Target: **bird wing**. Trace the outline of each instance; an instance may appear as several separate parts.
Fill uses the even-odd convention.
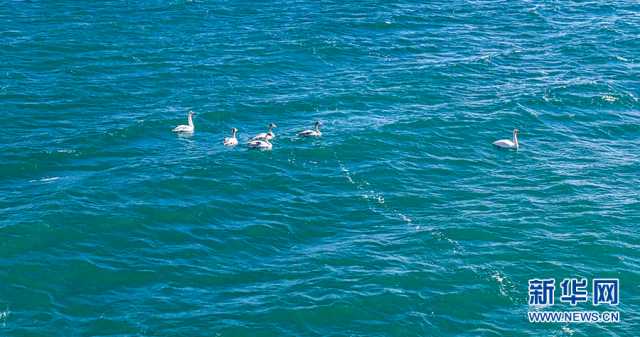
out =
[[[261,133],[256,135],[250,140],[258,140],[265,139],[267,135],[266,133]]]

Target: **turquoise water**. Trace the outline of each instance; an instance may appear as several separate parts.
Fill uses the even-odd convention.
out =
[[[423,2],[327,1],[256,2],[250,1],[4,1],[0,1],[0,160],[0,336],[636,336],[640,330],[640,101],[640,5],[630,2],[521,1]],[[620,324],[534,324],[527,322],[529,278],[620,277]],[[273,151],[224,148],[221,143],[231,127],[239,127],[241,143],[271,122],[278,123]],[[508,138],[513,128],[520,128],[520,151],[502,151],[490,146],[495,139]],[[188,110],[195,110],[196,133],[190,137],[178,137],[169,130],[185,121]],[[311,127],[315,119],[324,122],[322,139],[297,140],[294,132]],[[592,310],[590,303],[576,308]]]

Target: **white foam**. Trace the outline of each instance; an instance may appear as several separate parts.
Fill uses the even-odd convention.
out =
[[[499,282],[501,284],[502,284],[505,278],[500,275],[499,272],[495,272],[492,276],[492,278]]]
[[[8,308],[4,311],[0,312],[0,321],[2,322],[2,326],[5,327],[6,327],[6,321],[10,313],[9,309]]]
[[[355,184],[354,180],[352,178],[349,170],[339,161],[339,163],[341,170],[344,174],[346,178],[351,184]]]
[[[49,182],[57,180],[61,177],[48,177],[35,180],[30,180],[29,182],[33,183],[36,182]]]
[[[405,215],[401,213],[398,213],[401,219],[407,223],[410,224],[412,221],[412,219]],[[420,226],[417,226],[418,230]]]
[[[575,330],[570,329],[568,326],[563,326],[562,329],[563,332],[569,335],[573,335],[575,331]]]

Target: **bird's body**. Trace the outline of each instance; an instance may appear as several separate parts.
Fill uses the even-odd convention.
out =
[[[250,140],[247,144],[249,148],[264,150],[271,150],[272,148],[272,144],[268,141],[270,140]]]
[[[302,131],[298,133],[298,136],[305,137],[321,137],[322,135],[320,128],[321,123],[316,121],[314,129],[310,129]]]
[[[260,133],[254,136],[251,140],[270,140],[274,138],[275,136],[276,135],[272,132],[267,132],[265,133]]]
[[[172,130],[173,132],[182,133],[193,133],[195,129],[195,128],[192,117],[196,114],[193,112],[191,110],[188,114],[188,125],[179,125]]]
[[[226,137],[224,138],[223,143],[225,146],[232,147],[237,145],[238,143],[238,141],[236,137],[238,130],[237,128],[233,128],[231,129],[232,133],[232,136],[230,137]]]
[[[251,141],[260,140],[264,140],[269,141],[276,137],[272,129],[277,127],[274,123],[270,123],[272,124],[269,124],[268,130],[267,132],[258,134],[251,138]]]
[[[492,143],[494,145],[501,148],[514,149],[519,149],[519,144],[517,136],[519,131],[518,129],[514,129],[513,134],[513,140],[505,139],[498,140]]]

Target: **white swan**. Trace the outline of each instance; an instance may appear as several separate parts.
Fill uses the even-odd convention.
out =
[[[272,148],[272,144],[268,141],[270,140],[250,140],[247,144],[249,148],[264,150],[271,150]]]
[[[519,147],[519,144],[517,136],[519,131],[518,129],[514,129],[513,132],[513,140],[505,139],[498,140],[492,143],[496,146],[498,147],[512,149],[516,149],[516,151]]]
[[[225,137],[223,143],[226,146],[232,147],[237,145],[238,143],[238,141],[236,137],[238,130],[237,128],[233,128],[231,129],[232,135],[231,137]]]
[[[195,114],[193,111],[189,111],[188,116],[188,125],[179,125],[172,130],[173,132],[186,133],[190,133],[194,132],[195,127],[192,118]]]
[[[273,123],[270,123],[268,127],[268,132],[264,133],[261,133],[251,138],[251,141],[258,140],[266,140],[268,141],[274,138],[276,136],[275,135],[272,130],[272,129],[277,127],[277,125]]]
[[[322,134],[320,130],[320,125],[322,124],[318,121],[316,121],[314,129],[305,130],[298,133],[298,136],[305,137],[318,137],[322,136]]]

